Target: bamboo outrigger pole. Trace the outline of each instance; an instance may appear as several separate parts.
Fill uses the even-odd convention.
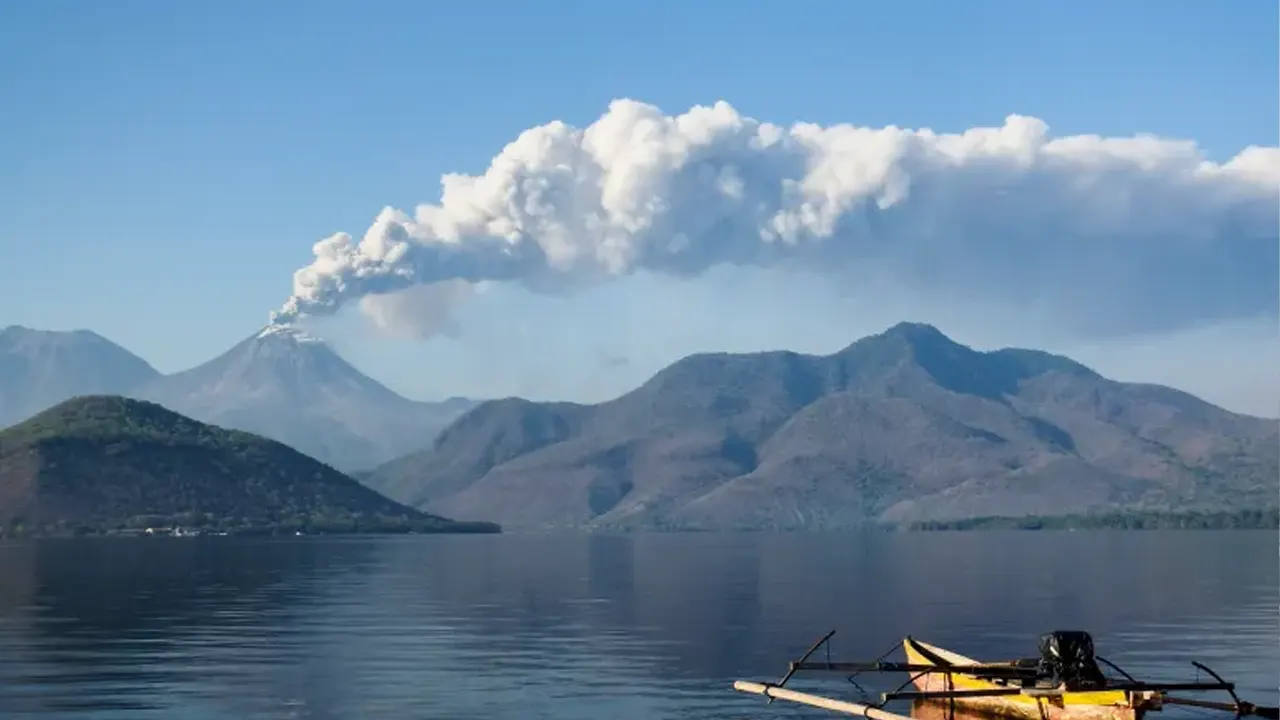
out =
[[[776,698],[846,714],[866,717],[872,720],[913,720],[912,718],[858,703],[837,700],[791,690],[773,685],[739,680],[734,682],[734,689],[743,692],[762,695],[771,699]]]
[[[846,714],[865,717],[871,720],[914,720],[909,717],[859,703],[842,701],[787,689],[783,687],[796,671],[802,668],[808,659],[835,634],[835,630],[831,630],[808,649],[799,661],[791,663],[788,672],[777,684],[768,684],[739,680],[734,682],[734,689],[742,692],[763,695],[771,702],[776,698]]]
[[[1226,711],[1234,713],[1238,717],[1255,716],[1269,720],[1280,720],[1280,708],[1267,706],[1259,706],[1243,701],[1230,703],[1166,696],[1162,700],[1165,704],[1178,705]]]

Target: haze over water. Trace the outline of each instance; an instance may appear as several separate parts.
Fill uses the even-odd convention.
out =
[[[1092,631],[1099,653],[1145,679],[1192,680],[1191,660],[1203,661],[1237,683],[1244,699],[1275,705],[1280,674],[1279,569],[1275,531],[1204,532],[946,533],[841,535],[701,534],[606,536],[552,535],[254,539],[222,538],[70,541],[0,545],[0,718],[134,719],[151,718],[705,718],[832,717],[733,692],[734,678],[775,678],[815,639],[835,627],[834,652],[845,659],[872,659],[908,634],[981,658],[1034,656],[1038,634],[1058,628]],[[846,694],[851,686],[839,676],[804,680],[799,686]],[[1167,710],[1156,719],[1193,717],[1187,710]]]

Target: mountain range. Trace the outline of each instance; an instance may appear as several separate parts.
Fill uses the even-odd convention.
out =
[[[581,527],[668,528],[844,528],[874,522],[936,522],[987,516],[1061,515],[1125,510],[1224,510],[1275,506],[1280,472],[1280,422],[1233,413],[1166,386],[1115,382],[1068,358],[1024,348],[979,352],[955,342],[931,325],[902,323],[824,357],[787,352],[698,354],[679,360],[620,398],[595,405],[504,399],[481,402],[459,398],[439,403],[412,402],[362,374],[323,342],[293,327],[268,326],[201,366],[168,376],[92,331],[48,332],[12,327],[0,332],[0,426],[15,423],[72,397],[113,394],[154,402],[194,420],[269,437],[357,478],[381,494],[434,515],[493,520],[508,528]]]
[[[399,502],[447,516],[485,518],[509,528],[598,527],[737,529],[846,528],[873,522],[941,521],[982,516],[1062,515],[1127,509],[1157,511],[1274,507],[1280,484],[1280,422],[1230,412],[1170,387],[1113,381],[1068,358],[1023,348],[981,352],[955,342],[931,325],[902,323],[826,356],[781,352],[694,355],[677,361],[628,394],[597,405],[504,399],[480,403],[443,430],[429,448],[385,464],[360,479]]]
[[[12,326],[0,331],[0,427],[8,426],[73,397],[100,394],[120,395],[154,402],[199,421],[259,434],[286,444],[345,472],[367,469],[427,445],[443,427],[476,404],[472,399],[454,398],[441,402],[416,402],[403,397],[361,373],[321,341],[293,327],[268,326],[217,357],[195,368],[165,376],[145,361],[107,339],[90,331],[54,332]]]

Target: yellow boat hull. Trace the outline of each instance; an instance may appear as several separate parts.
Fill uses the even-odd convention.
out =
[[[1159,709],[1160,696],[1153,692],[1131,692],[1123,690],[1065,692],[1051,697],[1039,697],[1027,695],[1012,695],[956,698],[918,703],[912,714],[921,720],[942,720],[936,713],[944,713],[952,707],[960,714],[975,714],[994,715],[1017,720],[1140,720],[1148,710]],[[928,692],[1001,689],[1011,687],[1005,681],[987,679],[956,673],[926,673],[915,677],[913,683],[918,690]],[[917,665],[934,665],[928,653],[957,666],[977,664],[977,660],[908,637],[903,642],[908,664]]]

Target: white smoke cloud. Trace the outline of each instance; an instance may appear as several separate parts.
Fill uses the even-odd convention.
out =
[[[1275,314],[1280,260],[1280,148],[1249,147],[1226,163],[1209,163],[1195,143],[1150,137],[1051,136],[1042,120],[1011,114],[1001,127],[971,129],[961,133],[800,123],[787,128],[742,116],[724,101],[671,117],[648,104],[619,99],[595,122],[581,130],[558,121],[527,130],[502,150],[482,176],[445,175],[439,203],[419,205],[413,215],[387,207],[359,240],[340,232],[314,245],[314,262],[295,273],[293,295],[272,319],[331,314],[353,299],[381,326],[406,326],[426,335],[449,326],[450,310],[474,281],[512,281],[539,291],[561,291],[643,270],[691,277],[719,264],[769,266],[783,263],[841,274],[850,283],[875,276],[985,300],[1034,304],[1074,330],[1102,334],[1173,329],[1196,321]],[[399,297],[407,288],[438,288]]]

